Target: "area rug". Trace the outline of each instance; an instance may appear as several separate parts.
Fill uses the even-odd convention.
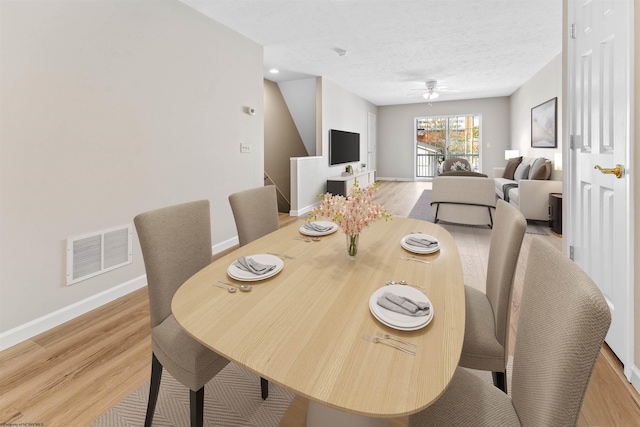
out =
[[[423,190],[423,192],[407,217],[410,218],[424,220],[430,222],[435,222],[435,218],[432,214],[431,205],[432,198],[431,194],[432,190]],[[445,221],[439,220],[438,225],[454,225],[475,228],[491,229],[488,225],[473,225],[453,223]]]
[[[269,383],[269,396],[265,401],[260,398],[260,377],[232,363],[230,363],[205,386],[204,425],[211,427],[277,427],[294,397],[293,393],[273,383]],[[164,371],[153,421],[153,427],[177,427],[189,425],[189,390]],[[143,426],[148,398],[149,381],[141,386],[94,422],[90,427],[118,427]],[[491,372],[474,370],[469,370],[487,382],[493,385]],[[511,388],[512,357],[510,355],[507,370],[507,382],[509,392]]]
[[[259,376],[230,362],[226,367],[215,376],[205,387],[204,426],[215,427],[277,427],[294,397],[294,393],[273,383],[269,383],[269,397],[265,400],[261,400],[260,381]],[[153,421],[153,427],[179,427],[189,425],[189,390],[164,371]],[[90,426],[93,427],[123,427],[144,425],[144,421],[148,399],[149,385],[148,381],[105,413]]]
[[[435,218],[432,214],[431,209],[431,200],[432,202],[431,190],[423,190],[423,192],[407,217],[431,222],[435,222]],[[540,221],[528,221],[527,226],[526,233],[530,234],[545,235],[549,235],[545,229],[545,223]],[[489,228],[488,226],[478,225],[457,224],[444,221],[439,221],[438,224],[444,224],[455,225],[474,228]]]
[[[536,221],[529,221],[528,220],[527,225],[526,233],[530,234],[534,234],[547,236],[549,235],[546,229],[549,226],[544,223],[546,222]]]
[[[435,218],[432,214],[430,204],[432,200],[431,190],[423,190],[423,192],[409,214],[407,218],[411,218],[434,222]]]

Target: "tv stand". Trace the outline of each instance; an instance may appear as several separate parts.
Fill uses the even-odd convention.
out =
[[[375,183],[375,170],[366,170],[368,171],[359,172],[344,176],[331,177],[327,179],[327,192],[336,195],[348,196],[350,190],[357,179],[358,185],[362,188],[371,185]]]

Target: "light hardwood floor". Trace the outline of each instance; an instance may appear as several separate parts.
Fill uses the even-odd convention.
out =
[[[89,313],[6,350],[0,353],[0,424],[19,423],[41,423],[45,426],[86,426],[146,381],[150,374],[149,312],[146,289],[141,289]],[[607,347],[603,346],[585,398],[578,426],[640,426],[640,396],[623,378],[621,365]],[[460,226],[447,226],[459,245],[466,283],[483,290],[489,245],[490,231]],[[378,201],[397,217],[407,216],[424,189],[431,188],[428,182],[383,182],[377,195]],[[527,255],[533,235],[527,234],[524,239],[515,282],[513,308],[511,320],[511,338],[515,335],[519,304]],[[304,427],[307,404],[304,398],[296,398],[281,421],[280,427]],[[406,417],[392,420],[390,427],[406,427]],[[560,250],[561,238],[551,235],[542,238],[549,240]],[[287,223],[292,218],[281,214],[281,223]],[[510,340],[511,350],[515,340]]]

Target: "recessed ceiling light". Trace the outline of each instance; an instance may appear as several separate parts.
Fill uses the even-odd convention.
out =
[[[271,68],[269,72],[273,74],[275,74],[279,73],[279,70],[274,68]]]

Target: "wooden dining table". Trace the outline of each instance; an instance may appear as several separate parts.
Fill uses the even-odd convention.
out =
[[[389,221],[379,220],[361,232],[357,254],[354,260],[348,258],[345,234],[341,230],[315,241],[300,240],[303,220],[295,222],[229,253],[195,274],[178,289],[172,301],[172,311],[178,323],[193,337],[215,352],[271,381],[310,399],[307,426],[330,425],[321,417],[333,417],[332,427],[343,425],[386,425],[387,419],[414,413],[432,404],[446,389],[459,362],[464,335],[465,307],[462,265],[457,246],[449,231],[435,224],[415,219],[395,218]],[[424,287],[423,291],[433,305],[433,319],[425,327],[411,331],[397,330],[383,324],[372,315],[369,306],[370,296],[388,280],[401,280]],[[220,280],[241,284],[227,275],[227,268],[240,257],[258,254],[276,254],[284,260],[284,266],[278,274],[264,280],[250,282],[252,291],[231,293],[212,285]],[[438,238],[440,250],[431,254],[414,254],[401,247],[400,241],[405,235],[419,232]],[[362,339],[363,333],[374,337],[378,333],[388,333],[415,344],[415,356],[383,344]]]

